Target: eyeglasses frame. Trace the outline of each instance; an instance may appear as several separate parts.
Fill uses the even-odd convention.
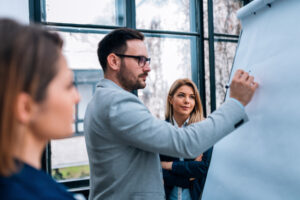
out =
[[[120,54],[116,53],[114,54],[120,57],[123,57],[134,58],[138,60],[138,64],[140,67],[144,67],[148,61],[150,65],[151,58],[148,58],[144,56],[140,56],[130,55]],[[140,63],[141,63],[141,59],[145,59],[145,60],[142,66]]]

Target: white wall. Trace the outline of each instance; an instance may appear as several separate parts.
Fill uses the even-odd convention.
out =
[[[5,17],[12,18],[22,23],[29,23],[29,0],[0,0],[0,17]]]

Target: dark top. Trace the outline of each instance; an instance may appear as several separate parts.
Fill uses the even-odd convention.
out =
[[[160,155],[161,161],[173,161],[172,170],[167,170],[163,169],[164,188],[166,195],[166,199],[168,199],[171,192],[174,186],[185,188],[189,188],[192,200],[199,200],[199,198],[202,194],[210,162],[212,153],[213,147],[203,153],[202,161],[201,162],[190,159],[184,159],[184,161],[179,161],[179,158],[176,158],[168,156]],[[191,182],[189,179],[192,178],[197,178]]]
[[[0,199],[7,200],[67,200],[75,200],[70,192],[69,194],[64,187],[56,182],[48,175],[44,172],[36,169],[26,164],[22,164],[22,168],[19,172],[7,177],[0,176]]]

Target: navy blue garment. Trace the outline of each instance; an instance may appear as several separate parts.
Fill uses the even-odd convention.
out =
[[[7,200],[74,200],[72,194],[67,192],[65,188],[61,185],[57,183],[48,175],[44,172],[36,169],[26,164],[21,164],[22,168],[19,172],[7,177],[0,176],[0,199]]]
[[[203,153],[202,161],[201,162],[190,159],[186,159],[183,161],[179,161],[179,158],[176,158],[168,156],[160,155],[161,161],[173,161],[172,170],[167,170],[163,169],[164,188],[166,195],[166,199],[168,199],[171,192],[174,186],[178,186],[184,188],[189,188],[192,200],[199,200],[199,198],[202,194],[210,162],[212,153],[213,147]],[[190,178],[197,178],[194,180],[190,182]]]

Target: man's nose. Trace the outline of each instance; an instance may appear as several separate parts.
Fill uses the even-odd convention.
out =
[[[143,68],[143,71],[146,72],[150,72],[151,71],[150,64],[147,62]]]

